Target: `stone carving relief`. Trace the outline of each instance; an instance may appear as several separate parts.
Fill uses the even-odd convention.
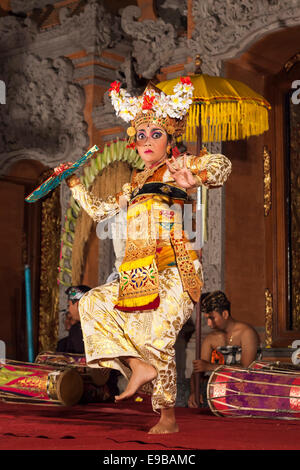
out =
[[[190,57],[200,54],[203,60],[202,72],[220,76],[222,61],[226,58],[233,57],[247,48],[253,42],[266,33],[285,27],[299,24],[300,18],[300,0],[205,0],[193,0],[193,15],[195,23],[195,28],[189,43]]]
[[[57,2],[57,0],[10,0],[11,10],[15,13],[28,12],[36,8],[43,8],[51,4],[53,4]]]
[[[0,35],[1,39],[0,46],[0,54],[6,54],[10,49],[20,47],[25,47],[33,42],[38,32],[37,25],[29,18],[18,18],[11,16],[4,16],[0,18]]]
[[[52,39],[58,40],[59,37],[67,38],[67,42],[77,47],[84,48],[88,53],[95,52],[101,55],[102,50],[115,44],[122,39],[122,34],[120,24],[120,18],[112,15],[105,10],[101,0],[89,0],[88,2],[80,13],[74,13],[67,5],[58,10],[60,24],[44,30],[40,30],[38,26],[33,20],[28,17],[24,18],[7,16],[0,18],[0,35],[1,39],[0,54],[15,48],[32,46],[36,48],[43,43],[48,47],[48,42]],[[26,6],[21,10],[21,0],[14,6],[20,11],[27,11],[31,9]],[[39,4],[39,8],[44,5],[37,1],[25,2],[30,3],[32,8]]]
[[[132,56],[131,52],[126,58],[119,68],[116,74],[116,79],[120,81],[132,95],[137,95],[142,93],[146,85],[147,81],[142,78],[140,79],[137,75],[134,69]],[[144,81],[146,83],[140,83]]]
[[[106,11],[100,0],[89,0],[82,13],[74,16],[67,7],[61,8],[59,11],[59,18],[62,30],[69,33],[73,32],[72,35],[76,45],[83,47],[88,53],[96,51],[100,55],[103,49],[112,46],[121,39],[120,25],[117,17],[114,17]]]
[[[83,112],[84,104],[84,93],[81,87],[73,83],[73,66],[71,60],[61,57],[54,60],[41,58],[33,54],[22,54],[11,58],[0,65],[0,74],[6,85],[6,105],[0,107],[0,126],[2,130],[0,137],[0,172],[4,172],[6,167],[16,159],[21,157],[22,152],[31,150],[32,154],[40,152],[47,155],[48,162],[55,163],[60,161],[77,159],[86,149],[88,145],[87,125],[84,120]]]
[[[117,117],[116,115],[109,96],[109,92],[108,91],[104,93],[103,100],[103,105],[98,106],[94,108],[92,113],[94,126],[98,129],[101,129],[118,126],[124,127],[125,123],[122,119]]]
[[[187,0],[154,0],[155,7],[155,11],[156,10],[159,17],[161,17],[164,21],[172,24],[176,30],[178,29],[182,29],[186,30],[187,22]]]
[[[161,66],[166,66],[174,53],[176,47],[175,28],[169,23],[165,23],[160,17],[156,21],[150,20],[145,20],[139,23],[138,19],[141,15],[141,8],[134,6],[127,6],[122,12],[121,21],[121,25],[126,34],[133,38],[132,43],[132,56],[135,61],[135,69],[136,73],[148,79],[152,79],[159,70]]]

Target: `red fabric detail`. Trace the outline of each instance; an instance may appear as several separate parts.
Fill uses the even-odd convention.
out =
[[[143,306],[137,307],[128,307],[118,306],[117,303],[114,307],[119,310],[121,311],[128,312],[134,312],[148,310],[157,309],[160,304],[160,298],[158,295],[155,300]]]
[[[211,363],[213,364],[217,364],[221,365],[225,364],[225,359],[223,355],[223,354],[216,350],[213,350],[211,356]]]
[[[207,169],[205,169],[201,171],[199,175],[203,183],[206,183],[208,179],[208,176]]]
[[[178,158],[180,155],[181,154],[178,148],[177,147],[176,145],[172,150],[172,155],[174,158]]]

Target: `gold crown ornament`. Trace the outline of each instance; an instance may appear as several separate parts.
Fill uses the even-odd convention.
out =
[[[167,95],[159,89],[151,82],[149,83],[141,96],[135,97],[131,96],[126,90],[121,88],[121,83],[116,81],[111,84],[109,92],[112,103],[117,115],[125,121],[131,124],[127,129],[127,133],[131,140],[135,137],[137,128],[142,124],[155,123],[165,129],[167,133],[177,138],[184,133],[188,110],[193,101],[192,99],[194,87],[189,77],[180,77],[180,81],[175,85],[172,95]]]

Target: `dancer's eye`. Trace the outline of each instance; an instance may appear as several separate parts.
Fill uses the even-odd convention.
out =
[[[159,139],[163,134],[163,133],[159,131],[155,131],[152,135],[152,138],[155,139]]]
[[[141,140],[145,139],[146,136],[145,135],[143,132],[139,132],[138,134],[137,132],[137,140]]]

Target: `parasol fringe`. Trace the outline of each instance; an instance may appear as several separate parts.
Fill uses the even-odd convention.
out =
[[[268,120],[268,109],[262,105],[258,105],[257,102],[245,101],[235,102],[225,102],[205,104],[195,103],[191,106],[187,121],[186,132],[182,139],[192,142],[197,142],[197,127],[199,126],[200,110],[200,105],[201,107],[202,142],[207,142],[231,140],[238,140],[248,138],[253,135],[259,135],[269,129]]]

